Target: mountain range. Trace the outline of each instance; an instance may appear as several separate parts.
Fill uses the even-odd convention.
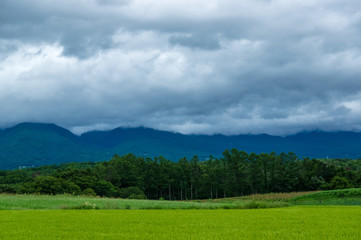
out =
[[[225,149],[235,148],[249,152],[261,153],[266,152],[294,152],[300,157],[323,158],[361,158],[361,133],[355,132],[328,132],[318,131],[304,132],[283,137],[264,134],[254,135],[247,134],[230,136],[220,135],[186,135],[140,127],[136,128],[117,128],[110,131],[91,131],[78,136],[69,131],[54,124],[34,123],[22,123],[10,128],[0,130],[0,169],[11,169],[24,167],[57,164],[68,162],[104,161],[110,159],[114,154],[123,155],[129,153],[145,157],[163,156],[175,162],[183,157],[192,158],[195,154],[202,160],[207,159],[211,154],[215,157],[220,157]]]

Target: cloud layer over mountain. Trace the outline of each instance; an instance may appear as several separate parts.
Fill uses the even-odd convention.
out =
[[[23,121],[52,122],[71,129],[77,133],[91,129],[107,129],[119,126],[143,126],[186,133],[220,133],[227,134],[250,133],[267,133],[279,135],[314,129],[361,131],[361,2],[354,0],[345,1],[307,0],[286,1],[282,0],[214,0],[178,1],[112,0],[52,1],[46,0],[20,1],[2,0],[0,4],[0,127],[7,127]]]

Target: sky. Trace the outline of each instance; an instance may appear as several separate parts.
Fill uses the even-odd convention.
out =
[[[79,134],[85,131],[111,129],[117,127],[136,127],[141,126],[187,134],[260,134],[285,135],[312,130],[337,131],[361,131],[361,0],[171,0],[58,0],[0,0],[0,128],[6,128],[21,122],[40,122],[57,124]]]

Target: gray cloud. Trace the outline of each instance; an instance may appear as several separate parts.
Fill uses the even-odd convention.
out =
[[[360,1],[329,1],[322,0],[285,2],[280,0],[268,1],[201,0],[197,1],[101,1],[93,0],[76,2],[68,0],[58,3],[43,0],[27,1],[5,1],[0,2],[0,127],[6,127],[24,121],[53,122],[79,133],[89,129],[105,129],[120,126],[144,126],[186,133],[222,133],[227,134],[250,133],[268,133],[280,135],[313,129],[360,131],[361,103],[361,28]]]
[[[220,48],[220,46],[219,39],[215,36],[206,36],[202,34],[203,35],[197,35],[185,36],[179,35],[181,36],[172,36],[169,40],[170,43],[176,45],[181,45],[183,46],[197,49],[197,48],[201,49],[210,50],[215,50]]]

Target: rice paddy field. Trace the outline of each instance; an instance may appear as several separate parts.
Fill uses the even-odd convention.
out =
[[[298,206],[294,207],[265,209],[229,210],[222,209],[214,210],[91,210],[87,211],[75,210],[48,210],[0,211],[0,239],[361,239],[361,207],[347,206],[328,207],[320,206]]]
[[[361,189],[348,189],[333,191],[254,195],[236,198],[184,202],[172,201],[131,200],[127,199],[96,198],[76,196],[59,195],[55,196],[33,195],[0,195],[0,239],[336,239],[361,239]]]

